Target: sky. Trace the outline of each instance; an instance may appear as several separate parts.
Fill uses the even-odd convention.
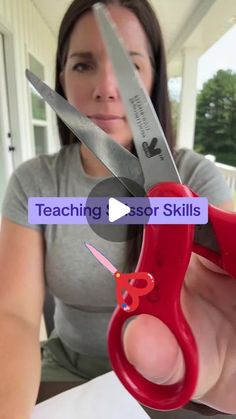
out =
[[[206,52],[200,57],[198,67],[198,79],[197,84],[198,90],[202,88],[203,83],[213,76],[219,69],[230,69],[236,72],[236,25],[235,25],[222,37]]]
[[[216,72],[220,69],[224,69],[225,70],[230,69],[236,73],[236,25],[235,25],[227,32],[210,48],[199,58],[198,67],[197,87],[198,91],[202,89],[204,82],[213,77]],[[179,100],[180,93],[181,89],[181,78],[175,78],[169,80],[170,97],[173,99]]]

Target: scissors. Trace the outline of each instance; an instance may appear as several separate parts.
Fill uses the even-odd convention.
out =
[[[140,297],[138,307],[132,312],[125,311],[119,306],[115,309],[108,328],[108,351],[112,366],[120,380],[129,392],[142,404],[151,408],[161,410],[170,410],[182,407],[190,400],[196,386],[198,375],[198,351],[193,334],[184,316],[180,303],[180,295],[181,289],[192,251],[208,259],[226,271],[232,277],[236,278],[236,217],[234,213],[224,211],[209,204],[208,210],[209,222],[205,225],[156,225],[146,224],[144,228],[141,251],[135,272],[149,272],[153,278],[158,278],[152,291]],[[124,47],[118,37],[112,20],[103,5],[96,4],[93,9],[116,75],[128,121],[132,131],[137,157],[112,140],[107,134],[34,75],[26,70],[27,78],[45,100],[70,129],[93,153],[126,187],[132,195],[136,197],[137,190],[125,179],[133,179],[145,189],[147,197],[196,197],[197,195],[182,183],[157,116],[150,99]],[[127,319],[140,314],[148,314],[158,318],[167,325],[175,336],[182,351],[185,363],[185,375],[179,382],[169,385],[154,384],[139,374],[126,358],[122,341],[123,327]],[[139,287],[139,279],[134,279],[134,285]]]
[[[137,272],[122,274],[124,273],[119,272],[117,268],[113,266],[109,260],[100,252],[93,246],[87,243],[85,243],[86,246],[100,263],[110,271],[113,275],[116,282],[116,292],[118,305],[124,310],[128,312],[131,312],[136,310],[139,304],[139,297],[147,294],[152,291],[155,285],[155,280],[150,273],[146,272]],[[122,290],[124,290],[128,293],[131,298],[131,303],[127,304],[124,300]],[[133,284],[135,280],[143,281],[145,285],[142,287],[135,287]]]

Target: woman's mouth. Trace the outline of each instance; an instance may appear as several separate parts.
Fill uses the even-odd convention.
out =
[[[95,114],[88,117],[95,123],[95,124],[104,130],[107,131],[113,130],[117,126],[121,123],[120,122],[124,120],[124,118],[119,116],[108,114],[110,115],[104,114]]]

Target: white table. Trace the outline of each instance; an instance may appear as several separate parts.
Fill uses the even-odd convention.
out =
[[[35,406],[32,419],[118,419],[148,419],[149,417],[146,413],[133,397],[127,392],[113,372],[109,372],[92,380],[87,383],[71,389],[39,404]]]

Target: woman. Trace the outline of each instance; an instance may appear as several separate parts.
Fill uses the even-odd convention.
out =
[[[0,358],[2,374],[0,404],[1,418],[29,418],[36,399],[40,380],[40,348],[38,336],[45,290],[45,280],[56,299],[55,331],[43,350],[42,381],[71,382],[82,383],[110,369],[106,351],[106,328],[116,303],[114,285],[109,274],[90,257],[84,245],[85,240],[92,243],[107,255],[121,271],[127,261],[127,244],[109,242],[96,236],[88,226],[57,225],[37,226],[29,225],[27,219],[27,196],[87,196],[94,185],[108,176],[108,172],[84,146],[79,143],[60,121],[59,126],[62,149],[55,155],[37,157],[21,165],[11,178],[3,205],[0,256],[1,327],[2,337]],[[56,80],[56,90],[90,118],[114,139],[129,150],[133,150],[132,139],[114,74],[91,9],[95,0],[75,0],[67,11],[61,25],[58,42]],[[235,413],[234,386],[235,364],[233,353],[236,337],[234,331],[234,299],[236,283],[210,263],[193,255],[182,294],[182,306],[196,338],[200,353],[200,374],[193,400],[225,412]],[[150,95],[171,147],[174,151],[171,133],[170,115],[167,93],[165,61],[160,29],[152,11],[146,0],[122,0],[118,1],[105,1],[131,56]],[[172,334],[159,321],[148,316],[141,316],[129,324],[124,339],[127,357],[143,375],[152,381],[166,383],[175,382],[181,378],[184,368],[181,353]],[[231,209],[230,196],[222,178],[212,164],[191,151],[175,151],[175,159],[182,179],[200,195],[208,197],[211,202],[225,209]],[[163,412],[157,413],[151,417],[163,417]],[[152,348],[147,358],[147,347]]]

